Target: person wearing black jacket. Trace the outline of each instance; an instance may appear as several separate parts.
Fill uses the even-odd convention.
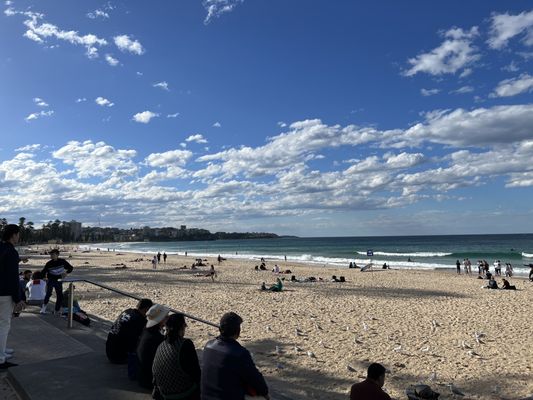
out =
[[[139,362],[139,368],[137,378],[140,385],[147,389],[153,390],[153,380],[152,367],[155,355],[158,347],[163,342],[165,338],[161,331],[167,320],[169,312],[169,308],[155,303],[148,311],[146,315],[147,319],[147,323],[140,338],[137,348],[137,355]]]
[[[63,288],[62,283],[58,280],[65,278],[67,274],[72,272],[73,268],[67,261],[59,257],[59,250],[54,249],[49,252],[51,260],[46,263],[41,273],[47,280],[47,289],[45,298],[41,310],[41,315],[46,313],[47,306],[53,291],[55,289],[56,293],[55,314],[60,313],[60,311],[63,299]]]
[[[236,342],[240,335],[240,326],[244,320],[236,313],[230,312],[223,315],[220,322],[220,336],[206,344],[203,354],[203,366],[201,378],[201,400],[243,400],[246,395],[261,396],[269,400],[268,387],[263,376],[257,369],[248,350]]]
[[[124,311],[120,314],[112,326],[108,334],[106,344],[106,354],[110,362],[117,364],[123,364],[127,362],[128,358],[128,354],[135,353],[139,339],[146,324],[146,313],[154,303],[148,299],[141,299],[138,303],[136,308],[131,308]]]
[[[0,369],[5,369],[18,365],[13,363],[6,361],[6,349],[7,339],[11,324],[11,320],[13,312],[20,312],[24,305],[21,297],[19,281],[19,272],[18,265],[21,260],[17,251],[14,246],[18,242],[20,229],[17,225],[10,224],[6,225],[2,233],[2,240],[0,243]]]

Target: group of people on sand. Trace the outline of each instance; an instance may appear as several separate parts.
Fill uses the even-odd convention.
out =
[[[167,256],[166,252],[162,252],[164,253],[162,255],[161,252],[157,251],[159,252],[155,255],[153,257],[151,261],[152,267],[153,270],[157,269],[158,264],[162,263],[161,262],[161,258],[163,258],[163,263],[166,264]]]
[[[170,312],[168,308],[159,304],[154,304],[148,299],[141,299],[135,308],[127,309],[120,314],[112,326],[106,342],[106,353],[109,361],[115,364],[127,364],[128,378],[138,381],[139,385],[151,391],[153,399],[207,400],[244,399],[245,395],[261,396],[269,400],[269,390],[264,378],[255,365],[248,350],[238,342],[241,331],[242,318],[234,312],[228,312],[221,317],[219,328],[219,336],[206,344],[203,350],[203,361],[200,367],[194,343],[186,337],[187,324],[183,314]]]

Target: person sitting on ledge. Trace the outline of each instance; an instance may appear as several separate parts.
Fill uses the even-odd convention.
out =
[[[155,388],[154,386],[153,398],[157,400],[169,399],[192,400],[200,400],[200,381],[201,373],[197,354],[193,342],[189,339],[184,338],[187,325],[183,314],[175,314],[170,315],[166,323],[166,334],[165,341],[160,344],[156,352],[152,368]]]
[[[350,400],[391,400],[391,397],[381,388],[384,386],[386,369],[379,363],[373,363],[368,367],[366,380],[356,384],[352,385],[350,393]]]
[[[146,324],[146,313],[154,303],[149,299],[141,299],[135,308],[131,308],[127,309],[120,314],[111,327],[107,337],[106,346],[106,355],[111,363],[122,364],[128,362],[128,358],[133,358],[131,367],[134,367],[136,363],[136,347],[139,339]]]
[[[516,286],[514,285],[510,285],[509,281],[505,279],[502,279],[502,289],[509,290],[516,290]]]

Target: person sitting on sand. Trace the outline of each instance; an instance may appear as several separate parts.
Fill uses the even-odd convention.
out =
[[[382,269],[390,269],[390,266],[385,262],[382,267]]]
[[[154,386],[153,398],[157,400],[169,399],[169,398],[185,400],[200,400],[200,383],[201,371],[196,351],[193,342],[189,339],[184,338],[187,325],[183,314],[174,314],[170,315],[165,325],[166,329],[165,341],[160,344],[156,352],[152,367]]]
[[[368,367],[366,380],[362,382],[352,385],[350,392],[350,400],[391,400],[391,397],[381,388],[384,386],[386,369],[379,363],[373,363]]]
[[[277,279],[276,283],[271,286],[270,287],[268,290],[274,292],[280,292],[283,290],[283,286],[282,282],[280,278],[277,278]]]
[[[496,281],[492,275],[486,287],[486,288],[491,289],[498,289],[498,286]]]
[[[511,290],[516,290],[516,286],[514,285],[510,285],[509,281],[505,279],[502,279],[502,288],[500,289]]]
[[[273,270],[272,271],[273,273],[278,274],[280,273],[280,269],[278,265],[276,264]]]

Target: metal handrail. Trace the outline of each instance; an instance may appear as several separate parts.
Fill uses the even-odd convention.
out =
[[[69,301],[68,324],[68,328],[72,328],[73,324],[73,312],[74,290],[74,282],[83,282],[88,283],[101,288],[114,292],[123,296],[131,298],[137,300],[141,300],[141,297],[136,296],[132,294],[114,288],[107,285],[92,281],[87,279],[73,278],[68,278],[60,280],[62,282],[69,283]],[[190,319],[215,327],[219,329],[219,325],[202,319],[186,313],[170,308],[168,309],[174,313],[179,313]]]

